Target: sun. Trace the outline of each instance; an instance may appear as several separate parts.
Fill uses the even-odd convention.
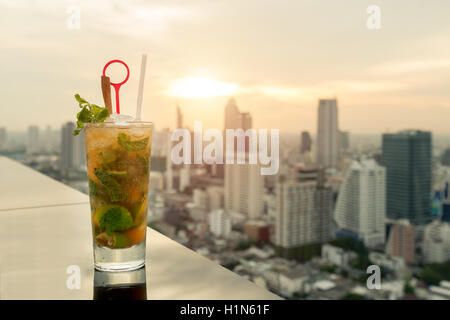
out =
[[[173,96],[179,97],[190,98],[209,98],[214,97],[234,94],[237,90],[238,86],[234,83],[230,83],[220,82],[205,78],[197,77],[189,77],[177,81],[173,83],[169,90],[169,94]]]

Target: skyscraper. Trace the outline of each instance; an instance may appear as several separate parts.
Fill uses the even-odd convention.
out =
[[[385,182],[386,172],[385,168],[378,165],[372,158],[371,160],[355,161],[351,164],[344,181],[341,186],[335,209],[335,219],[339,228],[353,233],[369,247],[373,247],[384,244],[385,234],[385,202],[386,186]]]
[[[339,153],[340,154],[341,154],[348,150],[350,146],[349,139],[349,132],[347,131],[339,131],[338,135]]]
[[[415,233],[414,226],[410,224],[408,220],[404,219],[400,219],[387,224],[389,231],[387,237],[387,242],[385,251],[388,255],[396,257],[401,257],[404,259],[405,263],[410,264],[414,263],[415,257]]]
[[[263,177],[260,173],[260,164],[249,164],[247,159],[245,164],[225,164],[225,175],[224,188],[225,192],[224,196],[225,200],[225,210],[232,212],[238,212],[247,215],[248,218],[253,219],[258,217],[262,214],[263,208],[263,192],[264,182]]]
[[[386,168],[387,184],[387,216],[392,219],[407,219],[414,224],[425,224],[430,221],[431,213],[431,133],[429,132],[414,130],[408,130],[393,134],[383,134],[382,144],[383,154],[383,164]]]
[[[62,126],[61,133],[61,145],[60,168],[63,174],[66,174],[70,172],[70,170],[86,170],[86,152],[85,147],[84,130],[76,136],[73,136],[73,131],[75,128],[75,124],[72,122],[68,122]]]
[[[85,145],[84,130],[77,135],[78,136],[73,136],[73,167],[78,170],[84,170],[86,167],[86,149]]]
[[[39,152],[40,150],[39,130],[39,126],[32,125],[28,127],[27,135],[26,152],[28,154],[34,154]]]
[[[260,164],[248,164],[248,137],[245,137],[245,154],[246,164],[235,164],[217,165],[216,170],[219,171],[224,167],[224,172],[225,208],[229,211],[233,211],[245,214],[250,218],[256,218],[262,214],[263,206],[263,190],[264,182],[263,177],[260,173]],[[241,129],[245,131],[252,128],[252,118],[250,114],[246,112],[240,112],[237,106],[234,98],[231,98],[225,107],[225,129]],[[235,140],[234,145],[235,155],[237,152],[237,140]]]
[[[338,114],[337,99],[319,99],[318,114],[317,145],[317,164],[319,168],[335,168],[338,163],[339,146],[338,141],[339,132],[338,129]]]
[[[423,250],[424,262],[429,263],[442,263],[446,262],[450,260],[450,224],[436,220],[431,223],[425,227],[423,245]]]
[[[75,128],[75,124],[72,122],[68,122],[62,126],[61,133],[61,146],[60,167],[62,174],[68,174],[73,167],[74,147],[73,131]]]
[[[176,121],[177,119],[177,125],[176,129],[179,129],[184,128],[183,125],[183,115],[178,104],[177,104],[176,108],[177,114]]]
[[[243,127],[241,113],[238,108],[236,101],[234,98],[230,98],[225,107],[225,111],[224,126],[225,129],[236,129],[241,128],[245,130]],[[251,122],[250,124],[249,128],[250,126],[251,128]]]
[[[209,222],[210,232],[216,236],[227,237],[230,235],[231,231],[231,219],[228,213],[227,213],[222,209],[218,209],[212,211],[209,216]]]
[[[6,128],[2,127],[0,127],[0,150],[5,150],[7,146],[6,145],[7,139],[7,135]]]
[[[312,140],[310,135],[308,131],[303,131],[301,134],[301,146],[300,150],[301,154],[312,151],[311,150]]]
[[[54,151],[53,148],[53,134],[52,130],[50,126],[47,126],[44,132],[43,133],[43,139],[42,143],[44,151],[49,153]]]
[[[242,129],[244,132],[252,127],[252,118],[249,112],[240,112],[234,98],[230,98],[225,108],[225,125],[224,129]],[[249,148],[248,141],[248,137],[245,137],[245,151],[248,152]],[[235,138],[234,148],[236,153],[237,150],[237,138]]]
[[[323,183],[317,181],[317,172],[308,169],[308,172],[301,172],[296,180],[285,180],[281,178],[276,187],[276,208],[277,213],[275,235],[275,243],[278,247],[289,249],[305,245],[323,243],[329,241],[331,237],[331,226],[333,197],[331,189],[324,186]]]

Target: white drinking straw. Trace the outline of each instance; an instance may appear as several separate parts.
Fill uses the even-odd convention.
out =
[[[140,120],[141,118],[141,114],[143,95],[144,83],[145,77],[146,63],[147,55],[143,53],[141,63],[140,78],[138,92],[137,105],[136,116],[136,120]]]

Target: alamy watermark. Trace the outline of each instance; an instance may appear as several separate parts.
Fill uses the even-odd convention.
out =
[[[66,12],[68,15],[66,22],[66,27],[70,30],[79,30],[81,27],[81,10],[80,6],[76,5],[69,5],[71,6],[67,7]]]
[[[270,129],[270,149],[268,148],[269,130],[265,129],[249,129],[245,131],[242,129],[225,129],[225,159],[224,156],[224,141],[223,132],[217,129],[207,129],[203,134],[202,121],[194,121],[193,141],[194,150],[191,150],[191,133],[186,129],[179,128],[174,131],[171,136],[171,142],[179,142],[171,149],[171,160],[175,165],[184,164],[192,164],[192,153],[193,155],[193,164],[231,164],[235,164],[235,152],[236,154],[236,164],[246,164],[248,159],[248,164],[257,164],[259,159],[260,165],[265,166],[260,168],[261,175],[273,175],[277,173],[279,168],[279,129]],[[203,148],[203,142],[209,143]]]
[[[368,278],[366,282],[366,285],[369,290],[376,289],[378,290],[381,289],[381,270],[379,266],[377,265],[369,265],[367,269],[367,274],[371,274]]]
[[[81,287],[81,271],[79,266],[77,265],[69,265],[66,270],[66,273],[69,274],[69,275],[66,281],[66,285],[69,290],[79,290]]]
[[[366,25],[369,30],[377,30],[381,28],[381,8],[377,5],[371,5],[367,7],[366,12],[369,15],[366,22]]]

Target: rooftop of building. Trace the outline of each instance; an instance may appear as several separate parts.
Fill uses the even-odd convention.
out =
[[[407,130],[403,130],[393,133],[385,133],[382,135],[399,136],[413,136],[422,134],[431,135],[431,132],[429,131],[425,131],[417,129],[405,129]]]

